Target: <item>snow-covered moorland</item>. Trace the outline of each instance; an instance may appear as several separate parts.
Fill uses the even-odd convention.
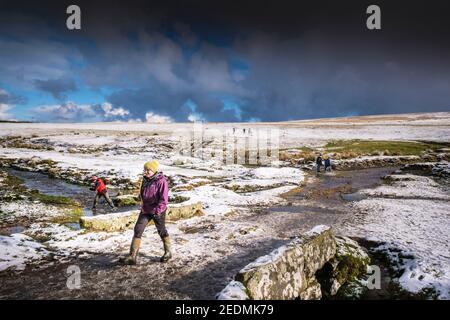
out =
[[[59,203],[46,203],[31,196],[16,180],[13,186],[8,179],[14,174],[9,168],[38,172],[54,178],[54,182],[63,180],[86,187],[91,174],[106,178],[112,195],[134,193],[145,162],[151,159],[159,159],[160,168],[170,181],[170,198],[185,203],[202,202],[203,215],[168,223],[176,258],[170,266],[157,264],[153,258],[163,252],[155,227],[149,226],[144,234],[141,264],[154,264],[163,271],[148,283],[165,288],[172,280],[170,270],[177,270],[176,275],[198,282],[199,270],[210,270],[211,276],[204,282],[210,286],[202,291],[193,284],[188,291],[173,289],[164,292],[170,298],[212,298],[224,281],[247,263],[288,241],[285,231],[292,227],[289,219],[301,218],[302,209],[289,215],[276,210],[278,206],[291,206],[284,194],[295,192],[321,178],[292,162],[279,161],[275,158],[261,166],[253,163],[231,163],[193,153],[180,152],[179,134],[190,136],[191,124],[139,124],[111,123],[89,124],[7,124],[0,126],[0,220],[0,277],[6,277],[9,272],[33,273],[36,266],[53,270],[57,264],[94,259],[99,256],[112,255],[117,258],[127,252],[133,232],[131,228],[123,231],[103,232],[81,229],[72,220],[62,219],[71,211]],[[397,271],[399,284],[408,292],[416,293],[426,288],[433,288],[438,298],[449,299],[449,254],[450,198],[448,179],[448,151],[440,146],[434,154],[429,173],[402,171],[391,175],[379,183],[378,187],[359,190],[361,201],[333,204],[335,212],[346,212],[346,222],[331,226],[340,233],[377,242],[379,251],[388,255]],[[279,136],[277,150],[306,147],[318,150],[331,139],[352,139],[450,142],[450,113],[438,113],[380,117],[329,119],[277,123],[203,124],[206,138],[208,131],[226,132],[237,139],[254,136],[261,131],[275,130]],[[112,294],[122,285],[117,282],[109,287],[96,287],[96,283],[107,282],[106,277],[127,277],[127,269],[114,264],[109,273],[93,271],[91,283],[85,284],[96,297]],[[366,163],[368,159],[376,164],[384,162],[398,165],[403,160],[397,155],[383,156],[346,158],[347,163]],[[230,144],[222,145],[205,138],[200,146],[210,154],[229,150]],[[48,293],[35,287],[35,296],[63,298],[63,289]],[[87,201],[77,199],[85,213],[92,200],[88,189],[84,187]],[[408,156],[409,163],[423,160],[426,155]],[[59,191],[69,198],[73,195],[68,187]],[[338,179],[339,175],[333,172],[325,177]],[[143,267],[138,273],[149,279]],[[136,281],[136,286],[140,278],[128,279],[123,282]],[[16,296],[21,297],[19,287]]]
[[[400,285],[409,292],[417,293],[426,289],[433,289],[438,297],[442,299],[450,299],[450,235],[449,231],[450,223],[450,189],[448,185],[438,183],[430,177],[406,173],[404,174],[394,174],[387,177],[389,184],[383,185],[373,189],[359,190],[360,194],[368,196],[368,198],[352,203],[357,213],[354,219],[345,227],[345,231],[352,236],[362,237],[381,244],[374,250],[387,255],[398,273]]]

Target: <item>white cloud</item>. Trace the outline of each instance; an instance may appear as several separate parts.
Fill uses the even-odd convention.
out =
[[[32,109],[33,114],[36,116],[37,120],[41,121],[50,122],[54,121],[71,122],[82,121],[80,122],[96,120],[97,114],[91,105],[78,105],[72,102],[70,102],[60,105],[46,105],[37,107]]]
[[[205,121],[204,117],[201,115],[197,113],[190,113],[188,117],[188,121],[193,122],[201,121]]]
[[[61,105],[45,105],[30,109],[36,121],[51,122],[92,122],[113,121],[126,120],[130,114],[129,111],[121,107],[114,107],[111,103],[107,102],[100,104],[95,104],[91,105],[87,104],[81,104],[79,105],[73,102],[69,102]]]
[[[105,117],[124,117],[129,115],[130,113],[129,111],[121,107],[113,108],[112,104],[106,102],[102,104],[101,107],[105,114]]]
[[[152,112],[148,112],[145,114],[146,122],[149,123],[169,123],[173,122],[172,118],[171,118],[167,116],[159,115]]]
[[[15,120],[14,116],[9,113],[8,111],[12,109],[12,106],[8,105],[9,104],[0,103],[0,120]]]

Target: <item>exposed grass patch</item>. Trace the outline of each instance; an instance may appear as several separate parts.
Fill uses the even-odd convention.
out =
[[[286,161],[302,163],[314,162],[319,153],[326,154],[330,154],[332,158],[337,160],[342,159],[349,159],[360,156],[420,156],[424,152],[438,152],[442,149],[448,147],[448,143],[439,143],[424,141],[403,141],[363,140],[356,139],[352,140],[331,140],[323,147],[315,149],[308,147],[302,147],[285,149],[281,149],[279,155],[281,161]]]
[[[349,255],[345,255],[338,258],[339,264],[335,274],[336,279],[341,283],[354,280],[360,275],[366,273],[367,266],[371,260],[369,259],[365,260],[355,256]]]
[[[316,153],[313,148],[307,147],[294,147],[292,148],[284,149],[280,149],[279,152],[279,159],[282,161],[296,161],[301,160],[301,162],[303,162],[314,161],[316,157]]]
[[[0,201],[12,201],[20,199],[22,194],[23,196],[27,190],[27,189],[23,183],[23,180],[7,173],[6,171],[0,170]]]
[[[285,183],[275,183],[272,185],[265,186],[255,185],[242,185],[236,184],[230,185],[226,185],[222,186],[226,189],[234,191],[232,192],[241,193],[248,193],[261,191],[265,190],[269,190],[271,189],[280,187],[285,185]]]
[[[315,160],[317,156],[316,152],[312,151],[302,151],[294,152],[280,151],[279,155],[279,159],[282,161],[287,161],[302,160],[302,162],[306,162],[313,161]]]
[[[4,180],[2,181],[2,185],[5,185],[6,188],[10,188],[14,190],[26,190],[26,188],[23,183],[25,182],[21,179],[12,175],[5,173],[4,176]]]
[[[181,203],[189,200],[189,197],[187,197],[176,195],[176,196],[169,198],[169,202],[172,203]]]
[[[71,223],[79,222],[81,217],[83,216],[83,211],[81,207],[71,207],[73,208],[68,208],[67,212],[63,215],[56,217],[51,220],[52,223],[56,223],[60,224]]]
[[[135,194],[130,194],[126,195],[122,195],[115,198],[113,200],[114,205],[120,207],[133,206],[139,204],[139,196]]]
[[[30,193],[33,199],[41,202],[45,204],[63,205],[74,206],[79,206],[80,204],[72,199],[64,196],[59,196],[43,194],[41,193],[37,190],[31,190]]]
[[[343,155],[347,154],[351,156],[366,155],[391,155],[395,156],[406,155],[420,156],[422,152],[429,150],[434,151],[446,146],[442,144],[427,142],[429,143],[420,142],[398,141],[383,141],[361,140],[334,140],[327,143],[324,148],[326,152],[334,152]]]

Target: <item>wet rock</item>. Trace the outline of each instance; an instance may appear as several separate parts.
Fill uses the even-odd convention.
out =
[[[118,207],[131,206],[133,206],[139,204],[139,197],[136,195],[128,194],[130,195],[121,195],[114,198],[113,201],[114,205]]]
[[[110,214],[96,215],[98,216],[80,217],[80,226],[86,229],[98,231],[105,231],[109,232],[120,231],[124,230],[132,226],[136,221],[140,211],[130,211]]]
[[[421,155],[422,162],[423,161],[430,162],[435,161],[437,160],[437,156],[438,155],[434,154],[425,153]]]
[[[50,168],[47,170],[47,174],[51,177],[55,177],[54,178],[59,176],[60,173],[58,169],[56,168]]]
[[[447,161],[443,160],[439,162],[431,162],[417,163],[405,165],[402,169],[404,171],[410,170],[415,171],[422,171],[426,173],[445,178],[450,178],[450,163]]]
[[[28,162],[29,165],[32,166],[36,166],[41,160],[42,159],[36,156],[33,156],[33,158],[32,156]]]
[[[246,289],[248,296],[252,299],[321,299],[320,285],[315,277],[315,273],[328,261],[336,254],[336,243],[330,227],[322,226],[318,226],[284,246],[280,247],[268,255],[259,258],[254,262],[248,265],[236,275],[235,280],[241,282]]]
[[[406,164],[403,168],[402,166],[402,170],[416,170],[429,171],[433,168],[435,164],[430,162],[425,162],[427,163],[422,163]]]
[[[124,230],[133,226],[137,219],[140,211],[133,210],[133,211],[122,212],[118,213],[106,214],[88,217],[80,217],[80,224],[82,228],[98,231],[102,231],[111,232]],[[177,204],[169,205],[166,215],[167,221],[174,221],[189,218],[203,214],[202,208],[203,204],[200,201],[195,203],[185,204]]]
[[[299,298],[302,300],[320,300],[322,297],[321,285],[320,284],[315,278],[312,278],[312,279],[309,283],[307,288],[303,291],[300,293]]]
[[[178,204],[173,204],[169,205],[167,212],[167,220],[170,221],[174,221],[182,219],[187,219],[192,217],[197,216],[203,215],[203,205],[200,201],[195,203],[185,204],[184,203]]]
[[[446,162],[448,161],[443,161],[443,162],[435,164],[431,170],[433,175],[440,176],[446,178],[450,178],[450,163]]]

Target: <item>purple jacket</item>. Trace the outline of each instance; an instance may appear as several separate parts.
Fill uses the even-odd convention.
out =
[[[149,179],[144,176],[140,190],[140,195],[142,202],[142,207],[141,214],[152,214],[159,215],[164,212],[167,208],[168,200],[168,184],[166,179],[162,172],[158,172],[155,176]]]

